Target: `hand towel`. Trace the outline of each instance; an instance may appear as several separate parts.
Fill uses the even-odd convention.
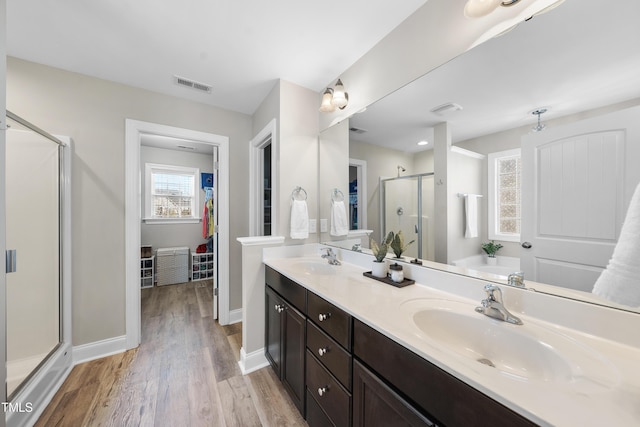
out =
[[[349,229],[349,225],[346,212],[346,207],[343,201],[338,201],[332,200],[331,211],[331,223],[330,234],[333,236],[343,236],[348,234]]]
[[[478,203],[479,195],[474,195],[468,194],[464,196],[465,214],[465,222],[466,226],[465,231],[465,238],[469,239],[478,237]]]
[[[291,208],[290,229],[290,237],[293,239],[306,239],[309,235],[309,218],[306,200],[292,200]]]
[[[592,293],[614,302],[634,307],[640,307],[640,264],[637,260],[640,260],[640,184],[634,191],[620,234],[618,241],[615,247],[610,261],[595,283]]]

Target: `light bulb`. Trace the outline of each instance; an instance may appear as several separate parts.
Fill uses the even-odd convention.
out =
[[[345,108],[348,103],[348,96],[340,79],[338,79],[335,86],[333,91],[332,104],[337,107],[341,109]]]
[[[332,102],[333,98],[333,91],[331,88],[327,88],[324,93],[322,98],[321,105],[319,111],[327,113],[335,111],[336,107]]]

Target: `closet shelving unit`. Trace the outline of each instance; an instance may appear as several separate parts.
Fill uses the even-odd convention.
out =
[[[140,272],[140,284],[141,288],[150,288],[154,286],[155,278],[154,272],[155,272],[154,264],[155,262],[155,256],[152,255],[151,257],[141,258]]]
[[[191,263],[190,276],[192,281],[197,281],[201,280],[212,279],[214,275],[214,254],[209,252],[207,253],[199,253],[191,252]]]

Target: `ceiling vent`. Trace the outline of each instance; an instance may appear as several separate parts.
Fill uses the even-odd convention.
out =
[[[457,111],[462,110],[462,106],[458,104],[449,102],[433,108],[431,112],[437,115],[442,116]]]
[[[178,85],[187,87],[210,94],[212,91],[212,86],[182,77],[174,75],[174,82]]]
[[[350,132],[352,132],[358,134],[362,134],[367,132],[366,130],[357,128],[355,127],[351,127],[349,128]]]

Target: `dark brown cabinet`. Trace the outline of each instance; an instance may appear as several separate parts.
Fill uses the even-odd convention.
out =
[[[395,392],[381,380],[358,362],[354,360],[353,375],[353,427],[380,427],[395,426],[400,427],[404,426],[411,427],[435,426],[435,424],[417,411],[405,400]]]
[[[265,337],[266,357],[282,382],[297,408],[304,417],[305,409],[305,356],[306,334],[306,317],[280,295],[267,285],[266,290],[266,320]]]

